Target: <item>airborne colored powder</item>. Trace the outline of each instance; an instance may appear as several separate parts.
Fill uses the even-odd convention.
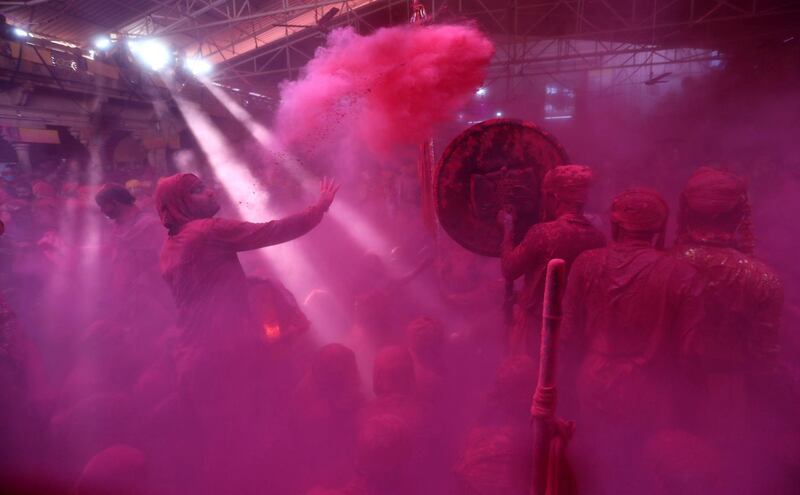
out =
[[[327,44],[319,49],[300,79],[285,84],[282,88],[282,102],[277,114],[277,127],[284,143],[299,153],[317,155],[324,149],[341,152],[345,142],[371,151],[378,156],[387,156],[400,145],[420,142],[433,131],[436,125],[452,117],[483,82],[494,50],[492,42],[474,27],[467,25],[438,25],[429,27],[406,26],[381,29],[368,36],[361,36],[349,28],[334,31],[328,36]]]

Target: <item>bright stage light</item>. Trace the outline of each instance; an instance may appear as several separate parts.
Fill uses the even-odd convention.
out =
[[[497,111],[495,115],[499,118],[503,116],[503,112],[501,111]]]
[[[129,48],[139,61],[153,70],[158,71],[168,66],[170,62],[170,50],[164,43],[157,40],[152,40],[134,41],[132,40],[128,42]]]
[[[112,41],[107,36],[101,36],[94,39],[94,45],[97,49],[102,50],[106,50],[112,46]]]
[[[190,58],[185,61],[185,68],[195,76],[201,76],[209,74],[212,70],[212,65],[209,61],[199,58]]]
[[[18,37],[28,37],[30,33],[20,28],[16,27],[14,28],[13,29],[13,33]]]
[[[477,89],[475,94],[479,97],[486,96],[488,92],[488,89],[485,87],[481,87]]]

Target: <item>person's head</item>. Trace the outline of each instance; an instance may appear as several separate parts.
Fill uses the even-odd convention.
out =
[[[396,346],[384,347],[376,356],[373,369],[373,391],[376,396],[395,394],[409,395],[413,393],[416,385],[416,380],[412,356],[406,348]]]
[[[748,251],[752,249],[752,235],[750,231],[749,218],[750,211],[745,180],[730,172],[705,166],[697,169],[688,180],[681,194],[680,203],[678,242],[707,240],[720,244],[733,245],[737,231],[742,234],[744,245],[743,250]]]
[[[95,201],[104,215],[110,219],[115,220],[119,218],[126,209],[133,207],[135,203],[135,199],[125,187],[117,184],[105,184],[95,196]]]
[[[142,186],[142,182],[137,179],[131,179],[126,181],[124,185],[126,189],[130,191],[132,195],[137,196],[138,191]]]
[[[560,165],[547,172],[542,183],[542,211],[544,220],[551,220],[564,213],[578,213],[582,212],[587,199],[589,187],[593,178],[592,169],[586,165]]]
[[[220,207],[213,190],[194,174],[181,173],[160,179],[156,188],[155,198],[156,208],[163,224],[169,231],[171,235],[175,234],[187,223],[193,220],[213,217],[219,211]]]
[[[529,461],[526,461],[530,452],[530,440],[518,428],[495,427],[493,428],[475,428],[470,430],[462,452],[454,468],[457,489],[454,493],[462,495],[529,494],[531,481]],[[576,493],[567,489],[564,493]]]
[[[336,399],[342,396],[349,396],[359,391],[360,381],[355,354],[351,349],[340,344],[333,343],[324,346],[318,350],[312,361],[311,368],[311,376],[316,389],[325,397],[331,399]]]
[[[533,395],[535,391],[538,372],[534,362],[528,355],[518,355],[507,358],[498,368],[493,389],[492,396],[495,406],[499,408],[499,412],[507,413],[515,417],[520,416],[524,418],[528,415]]]
[[[613,199],[611,207],[611,219],[612,237],[615,241],[634,240],[643,240],[651,243],[655,238],[655,245],[659,250],[664,247],[665,230],[669,211],[666,203],[658,192],[648,189],[631,189],[618,195]]]

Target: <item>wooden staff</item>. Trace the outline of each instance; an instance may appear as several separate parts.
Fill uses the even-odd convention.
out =
[[[531,409],[534,431],[533,456],[533,476],[530,495],[545,495],[548,490],[548,476],[550,472],[550,455],[555,426],[556,390],[556,356],[558,337],[562,314],[561,303],[565,281],[565,262],[561,259],[553,259],[548,263],[545,286],[542,329],[541,333],[540,366],[537,385]]]

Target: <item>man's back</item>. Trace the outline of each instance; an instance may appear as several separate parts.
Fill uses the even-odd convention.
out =
[[[600,247],[605,245],[605,236],[582,215],[570,214],[564,215],[553,221],[534,225],[527,233],[524,239],[509,256],[503,257],[503,271],[507,278],[525,277],[525,285],[518,300],[519,305],[525,309],[541,308],[547,264],[553,258],[565,259],[567,270],[576,258],[584,251]]]
[[[642,362],[660,358],[654,354],[665,344],[675,352],[680,332],[692,328],[702,315],[695,301],[700,291],[696,270],[689,265],[647,245],[616,244],[609,247],[587,251],[576,259],[570,278],[566,303],[568,314],[569,331],[574,331],[587,351],[622,357],[635,358]]]
[[[708,320],[701,329],[687,336],[683,345],[683,351],[689,359],[706,369],[724,372],[728,370],[743,370],[772,362],[778,353],[778,334],[783,301],[783,286],[777,275],[765,264],[731,247],[694,244],[685,244],[674,247],[673,253],[676,258],[686,261],[697,269],[707,282],[703,297]]]
[[[564,340],[575,353],[576,362],[569,364],[578,367],[578,398],[583,412],[599,419],[634,422],[649,430],[669,420],[670,398],[670,383],[673,379],[678,347],[682,335],[693,331],[704,316],[698,298],[702,289],[696,270],[686,263],[673,258],[645,243],[615,245],[585,252],[575,261],[569,279],[565,301]]]
[[[521,243],[512,250],[504,252],[502,259],[502,267],[504,275],[509,280],[524,276],[524,285],[518,295],[514,312],[514,320],[509,336],[508,344],[511,354],[527,353],[534,357],[538,347],[547,263],[552,259],[559,258],[565,260],[567,272],[573,261],[584,251],[605,245],[605,237],[581,214],[565,214],[553,221],[535,225],[529,230]]]

